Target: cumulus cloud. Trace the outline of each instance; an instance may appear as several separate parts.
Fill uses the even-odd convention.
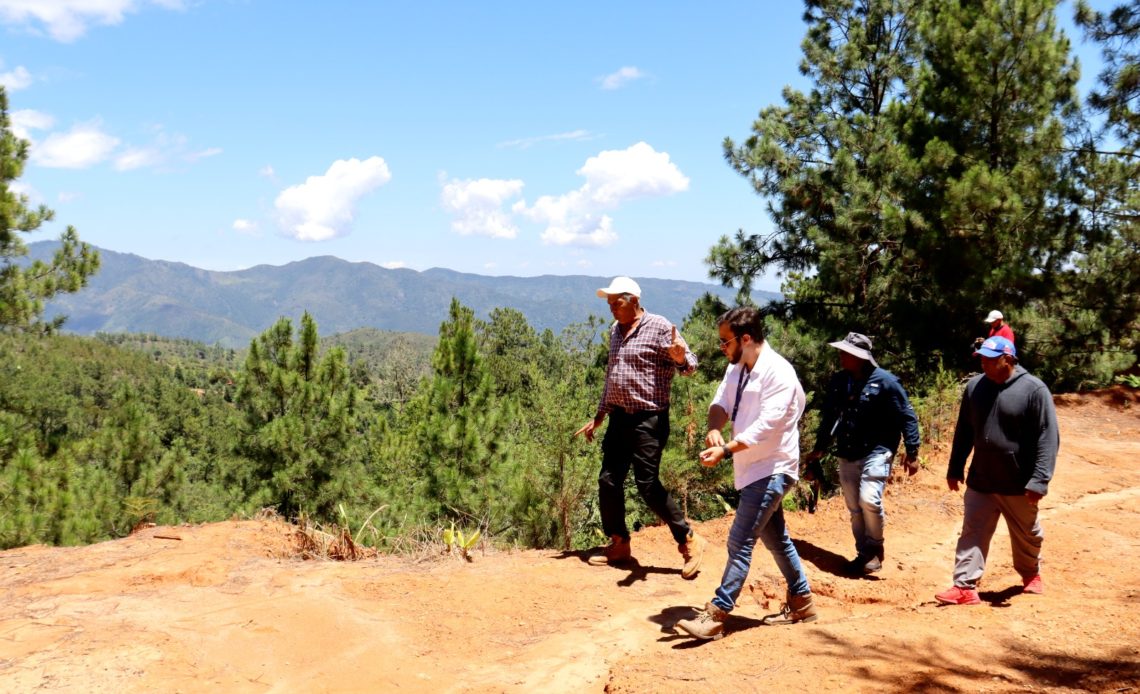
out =
[[[541,239],[548,244],[599,247],[608,246],[617,240],[612,218],[604,212],[620,207],[628,201],[640,198],[666,196],[688,190],[689,180],[670,160],[668,153],[658,152],[643,141],[623,150],[604,151],[591,158],[576,172],[587,181],[577,190],[558,196],[541,196],[532,206],[521,201],[512,206],[514,211],[547,225]]]
[[[632,66],[626,66],[621,68],[617,71],[599,78],[603,90],[616,90],[621,88],[634,81],[645,78],[647,76],[643,71],[636,67]]]
[[[153,167],[161,163],[162,159],[161,153],[153,149],[142,149],[133,147],[115,157],[114,166],[116,170],[123,171],[127,171],[147,167]]]
[[[274,179],[276,175],[274,168],[270,165],[266,165],[258,171],[258,175],[267,178]]]
[[[382,158],[374,156],[366,160],[351,159],[335,161],[324,175],[308,177],[304,183],[289,187],[279,194],[275,202],[279,224],[288,236],[304,241],[323,241],[347,235],[354,217],[355,207],[359,199],[388,182],[392,178],[388,167]]]
[[[388,269],[401,269],[406,267],[406,263],[403,261],[389,261],[381,264],[381,267]]]
[[[240,218],[233,221],[232,228],[239,233],[250,234],[257,230],[257,226],[256,222]]]
[[[104,132],[98,122],[75,125],[70,131],[51,134],[42,141],[33,145],[31,152],[31,160],[38,165],[50,168],[82,169],[91,167],[108,159],[121,141],[117,138]]]
[[[37,111],[24,109],[11,112],[9,116],[10,120],[10,128],[13,134],[24,140],[33,141],[31,130],[48,130],[54,125],[54,118],[47,114]]]
[[[8,91],[14,91],[27,88],[32,84],[33,80],[30,72],[24,66],[18,66],[11,71],[0,73],[0,87],[4,87]],[[0,67],[2,67],[2,62],[0,62]]]
[[[499,148],[510,148],[527,149],[535,145],[546,142],[571,141],[589,141],[599,137],[587,130],[579,129],[573,131],[506,141],[495,145]]]
[[[520,180],[484,179],[473,180],[451,180],[444,185],[441,194],[442,206],[453,215],[452,230],[461,235],[477,235],[495,238],[516,238],[518,231],[511,221],[510,215],[503,210],[503,203],[521,193],[524,183]]]
[[[25,27],[35,33],[45,33],[56,41],[71,42],[83,36],[91,25],[116,25],[122,22],[127,13],[134,12],[147,5],[152,5],[172,9],[182,9],[183,0],[54,0],[46,1],[12,0],[0,0],[0,23]]]

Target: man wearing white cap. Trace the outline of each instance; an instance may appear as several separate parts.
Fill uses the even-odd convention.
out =
[[[989,332],[987,337],[1002,337],[1009,340],[1012,344],[1016,342],[1014,333],[1011,327],[1004,322],[1004,316],[1002,312],[998,310],[991,310],[984,321],[989,325]]]
[[[687,376],[696,370],[697,360],[673,324],[663,317],[646,311],[640,306],[641,288],[629,277],[616,277],[609,286],[597,290],[598,297],[606,299],[615,320],[610,331],[610,341],[605,383],[595,417],[576,432],[590,441],[608,414],[610,421],[602,443],[603,456],[599,482],[599,503],[603,530],[612,542],[589,556],[591,565],[619,564],[631,559],[630,535],[625,518],[624,482],[631,466],[639,493],[648,505],[670,528],[683,559],[682,578],[691,579],[697,575],[707,542],[693,532],[681,511],[659,480],[660,461],[669,433],[669,398],[672,379],[677,372]]]
[[[814,450],[808,457],[809,462],[819,460],[834,442],[839,463],[839,478],[855,541],[856,555],[845,567],[849,575],[860,576],[881,570],[884,557],[884,528],[886,516],[883,506],[883,493],[901,437],[907,451],[903,461],[909,475],[917,473],[920,438],[917,416],[902,385],[893,374],[878,366],[871,353],[872,343],[869,337],[851,332],[841,341],[828,343],[839,351],[841,370],[832,377],[827,388]]]

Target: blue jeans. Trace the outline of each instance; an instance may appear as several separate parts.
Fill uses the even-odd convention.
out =
[[[851,517],[851,525],[858,556],[865,559],[877,556],[882,552],[886,514],[882,502],[883,491],[890,475],[893,453],[884,449],[877,449],[869,455],[860,459],[839,459],[839,477],[845,503]]]
[[[720,586],[711,602],[727,612],[732,611],[746,581],[756,540],[760,539],[773,556],[788,585],[789,595],[802,595],[810,593],[810,588],[797,551],[787,531],[782,508],[782,499],[793,480],[785,474],[777,474],[759,480],[741,489],[740,502],[728,538],[728,559]]]

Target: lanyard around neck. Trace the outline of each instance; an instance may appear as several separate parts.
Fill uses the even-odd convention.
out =
[[[735,398],[731,419],[735,428],[735,423],[742,395],[745,389],[750,372],[750,368],[742,364],[738,383]]]

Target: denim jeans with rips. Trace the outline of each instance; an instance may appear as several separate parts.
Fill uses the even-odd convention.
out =
[[[788,586],[789,595],[802,595],[810,593],[810,587],[797,551],[787,531],[782,506],[782,499],[794,480],[788,475],[776,474],[756,481],[742,489],[740,500],[728,539],[728,559],[720,586],[711,602],[727,612],[732,611],[747,579],[754,547],[758,538],[771,553]]]

